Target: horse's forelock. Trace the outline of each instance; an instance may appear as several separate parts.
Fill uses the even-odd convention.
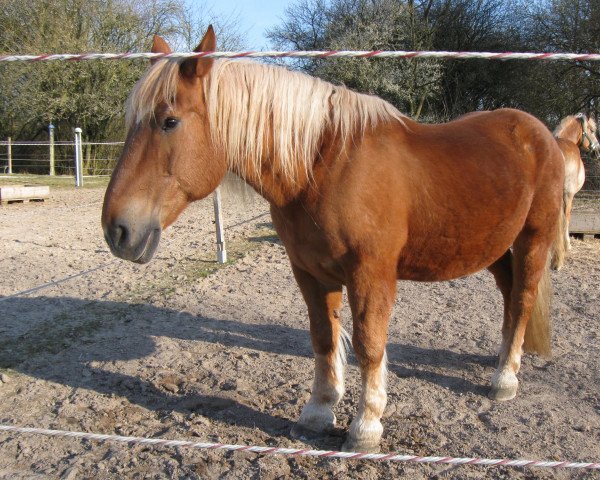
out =
[[[177,92],[177,86],[179,78],[179,68],[180,62],[176,60],[160,60],[154,64],[149,68],[141,79],[137,82],[128,99],[126,109],[126,123],[129,129],[134,125],[147,120],[153,117],[159,104],[164,103],[168,105],[173,105],[175,101]]]

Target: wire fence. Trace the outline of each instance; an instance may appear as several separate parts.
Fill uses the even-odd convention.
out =
[[[45,175],[43,174],[74,176],[76,172],[76,150],[77,146],[75,141],[27,141],[6,139],[0,142],[0,174],[10,174],[15,173]],[[82,157],[81,161],[83,176],[110,176],[125,144],[121,141],[89,142],[81,142]],[[581,192],[595,192],[600,193],[600,162],[591,156],[583,155],[586,173],[586,179]]]
[[[19,173],[24,174],[75,175],[76,171],[77,147],[76,141],[28,141],[7,139],[0,142],[0,173],[7,174]],[[107,176],[111,174],[125,142],[114,141],[102,142],[82,142],[81,144],[81,160],[82,172],[84,176]]]
[[[80,173],[87,175],[110,175],[123,146],[123,142],[41,141],[43,142],[6,140],[0,142],[0,173],[27,173],[69,175]],[[390,454],[368,454],[250,446],[217,444],[117,436],[28,428],[0,425],[0,430],[7,432],[34,433],[55,436],[66,436],[104,441],[108,440],[126,443],[155,444],[166,446],[185,446],[193,448],[222,449],[230,451],[250,451],[266,454],[307,455],[323,457],[358,458],[386,461],[408,461],[422,463],[431,463],[497,465],[598,469],[600,463],[578,463],[557,461],[553,462],[522,460],[440,457],[424,457]],[[256,57],[299,58],[306,57],[329,58],[341,57],[426,58],[482,58],[492,60],[518,59],[523,60],[570,61],[600,61],[600,54],[509,53],[461,52],[376,52],[208,52],[176,54],[91,54],[20,56],[0,55],[0,62],[112,59],[211,57]],[[597,162],[587,159],[588,174],[584,191],[600,191],[600,169]],[[69,280],[105,267],[114,261],[64,279]],[[20,295],[29,294],[51,284],[18,293]]]

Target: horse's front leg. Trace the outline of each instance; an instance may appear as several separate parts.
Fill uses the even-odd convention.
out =
[[[353,316],[353,334],[352,341],[361,372],[362,390],[357,414],[351,424],[347,438],[342,450],[348,451],[371,452],[378,451],[383,429],[381,419],[387,402],[386,385],[387,370],[385,349],[389,318],[394,302],[396,290],[396,282],[395,271],[384,272],[380,263],[372,266],[362,265],[356,270],[348,284],[348,294]]]
[[[292,429],[292,436],[302,439],[309,439],[331,431],[335,427],[336,419],[333,408],[340,400],[344,392],[344,372],[346,360],[346,351],[344,343],[346,334],[343,330],[340,319],[340,311],[342,300],[342,285],[325,285],[319,282],[310,274],[292,264],[293,272],[308,307],[311,339],[315,357],[315,373],[311,396],[308,403],[304,407],[297,423]]]

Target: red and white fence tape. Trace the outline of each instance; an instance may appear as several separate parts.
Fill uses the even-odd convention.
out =
[[[483,52],[439,51],[283,51],[243,51],[239,52],[175,52],[167,54],[161,53],[94,53],[70,54],[18,55],[0,55],[0,62],[22,62],[107,60],[136,59],[174,59],[197,58],[261,58],[266,57],[279,58],[409,58],[460,59],[513,60],[577,61],[600,61],[600,53],[553,53],[515,52]]]
[[[250,452],[260,454],[319,457],[396,462],[429,463],[434,464],[469,465],[519,467],[536,467],[582,469],[600,469],[600,463],[556,461],[520,460],[502,459],[466,458],[439,456],[426,456],[404,455],[396,453],[387,454],[331,451],[290,448],[226,444],[163,439],[100,434],[91,433],[0,425],[0,432],[28,433],[59,437],[68,437],[102,442],[107,441],[123,443],[131,445],[137,444],[167,447],[182,447],[196,449],[219,450]]]

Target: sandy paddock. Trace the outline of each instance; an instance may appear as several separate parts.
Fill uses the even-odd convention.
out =
[[[233,261],[219,269],[215,263],[211,199],[194,204],[164,236],[154,261],[143,267],[111,258],[103,239],[99,220],[103,189],[53,190],[51,202],[9,206],[0,208],[0,295],[5,296],[89,270],[89,273],[36,292],[0,301],[0,423],[102,433],[279,446],[304,446],[289,437],[289,430],[307,399],[313,373],[307,315],[284,252],[272,230],[266,202],[254,196],[244,204],[224,195],[228,248]],[[385,414],[382,450],[422,455],[468,456],[600,461],[600,374],[598,369],[600,301],[600,240],[575,241],[566,268],[554,275],[554,355],[549,361],[529,356],[524,358],[519,396],[508,403],[493,403],[486,396],[500,338],[501,298],[489,273],[439,284],[399,283],[389,340],[389,402]],[[598,472],[378,463],[145,447],[0,433],[0,477],[7,478],[379,478],[576,478],[595,478]],[[352,356],[347,374],[347,393],[337,410],[340,433],[309,446],[337,450],[357,405],[359,378]],[[351,329],[348,308],[343,312],[346,329]]]

